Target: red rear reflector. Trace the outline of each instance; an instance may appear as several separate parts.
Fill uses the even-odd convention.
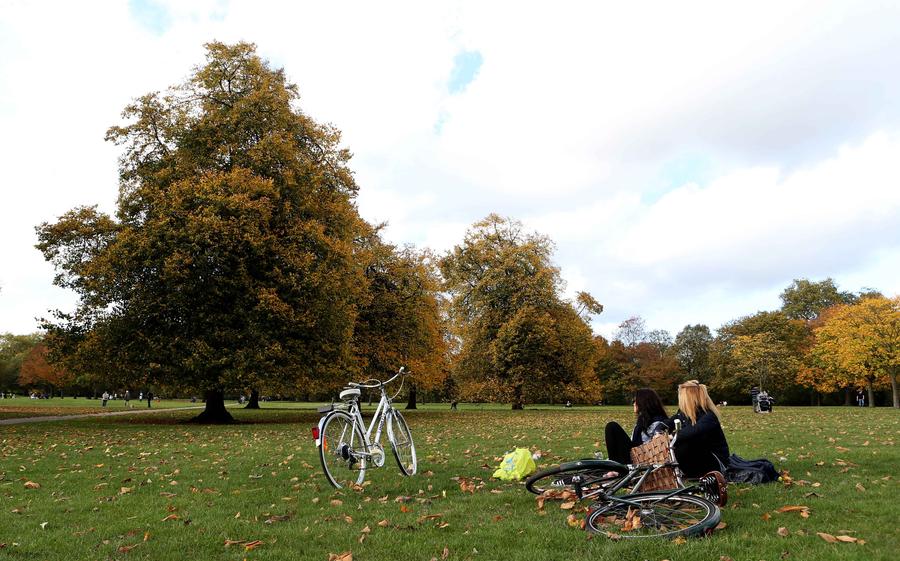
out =
[[[317,426],[312,428],[312,433],[314,441],[319,439],[319,429]]]

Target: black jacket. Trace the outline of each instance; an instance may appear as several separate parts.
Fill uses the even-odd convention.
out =
[[[698,417],[696,423],[692,423],[688,417],[679,411],[665,423],[671,428],[674,428],[674,419],[681,419],[683,424],[675,444],[675,454],[681,468],[687,477],[699,477],[710,471],[716,470],[721,471],[726,467],[730,453],[727,441],[718,418],[712,411],[704,411]]]

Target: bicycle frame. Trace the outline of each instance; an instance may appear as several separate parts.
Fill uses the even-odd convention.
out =
[[[402,367],[399,372],[387,381],[376,384],[366,384],[350,383],[349,386],[353,388],[366,388],[371,389],[378,388],[381,394],[380,400],[367,429],[362,415],[358,397],[346,402],[346,410],[353,420],[353,425],[350,429],[352,439],[353,428],[357,426],[367,430],[363,431],[364,440],[361,450],[354,450],[354,455],[367,459],[372,458],[372,449],[376,443],[380,445],[382,431],[389,415],[393,415],[392,399],[387,394],[385,387],[405,371]],[[323,415],[318,422],[315,443],[317,447],[321,445],[321,437],[324,423],[327,415]],[[339,409],[344,407],[332,405],[330,409]],[[382,448],[382,459],[385,453]],[[373,438],[373,429],[375,433]]]

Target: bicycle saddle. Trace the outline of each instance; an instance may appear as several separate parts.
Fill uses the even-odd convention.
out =
[[[356,388],[350,388],[344,390],[339,393],[339,398],[344,401],[349,401],[356,398],[361,395],[360,389]]]

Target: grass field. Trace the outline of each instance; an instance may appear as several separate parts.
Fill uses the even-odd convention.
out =
[[[0,399],[0,419],[46,416],[58,416],[115,412],[133,409],[147,409],[146,401],[131,400],[127,409],[123,400],[110,400],[104,408],[99,399],[74,398],[32,399],[25,397],[19,396],[13,399]],[[192,403],[186,399],[181,400],[161,400],[153,402],[153,408],[164,409],[202,406],[202,403]]]
[[[369,471],[364,490],[336,492],[326,485],[309,431],[318,418],[311,405],[266,404],[263,411],[231,410],[241,424],[209,427],[182,423],[197,411],[175,411],[153,415],[86,419],[0,427],[0,559],[167,559],[182,558],[235,560],[302,559],[326,561],[330,555],[351,551],[355,560],[509,560],[638,559],[663,560],[895,559],[900,545],[898,480],[900,417],[893,409],[821,408],[777,408],[773,415],[755,415],[747,408],[730,407],[722,413],[732,450],[747,458],[766,456],[788,472],[792,480],[759,487],[730,487],[731,499],[723,514],[724,528],[705,539],[632,543],[591,536],[566,524],[568,513],[549,501],[541,512],[521,484],[498,482],[489,478],[503,453],[517,446],[543,451],[542,465],[591,455],[602,446],[602,427],[609,419],[631,424],[627,408],[532,408],[522,412],[464,406],[457,413],[435,405],[407,415],[418,449],[419,475],[403,479],[390,456],[383,469]],[[827,543],[816,532],[850,536],[866,543]],[[807,505],[809,517],[776,511],[786,505]],[[471,493],[462,491],[459,478],[475,484]]]

